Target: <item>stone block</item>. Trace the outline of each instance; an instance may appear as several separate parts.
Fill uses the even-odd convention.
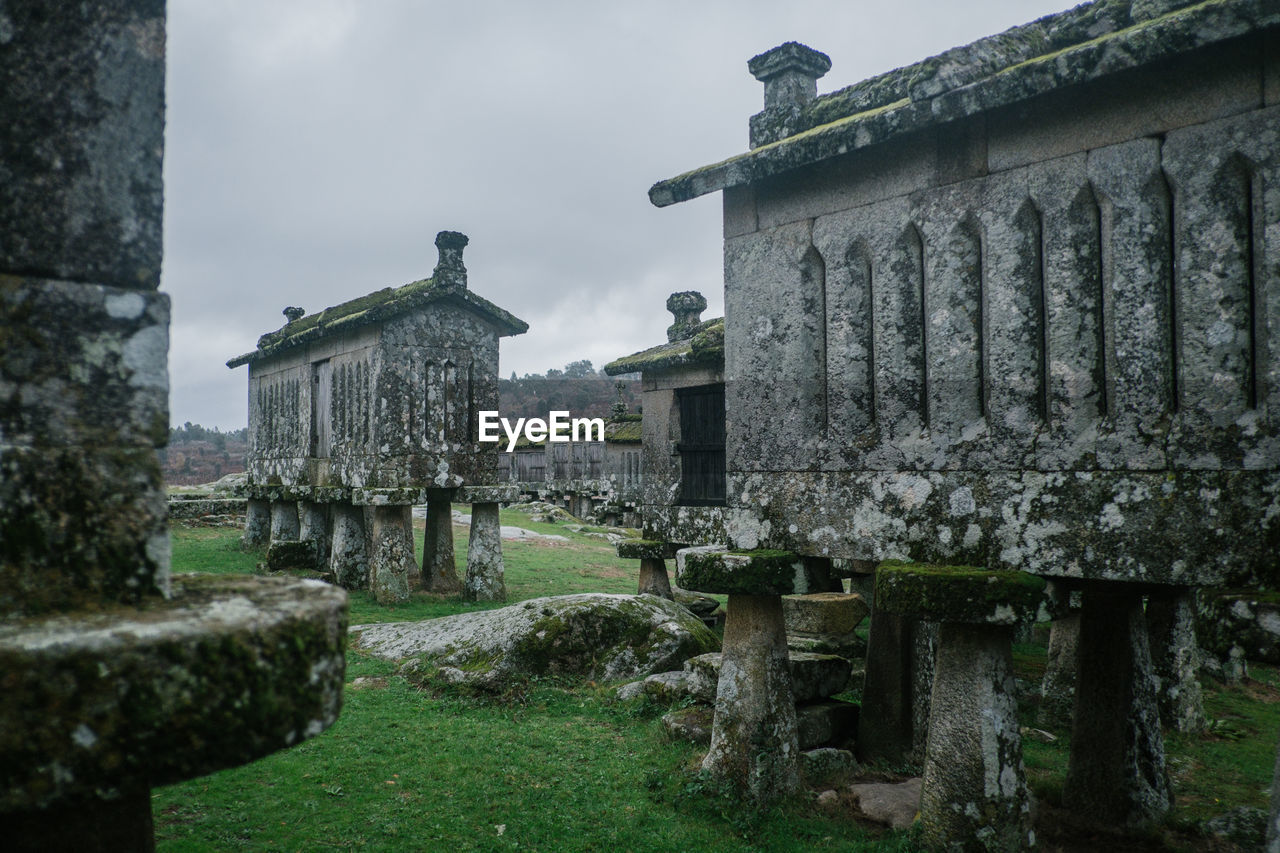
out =
[[[962,566],[946,566],[885,561],[877,572],[876,601],[886,612],[919,615],[936,622],[975,624],[1012,625],[1037,617],[1044,599],[1046,580],[1023,572],[994,571]]]
[[[852,752],[845,750],[827,747],[800,752],[801,773],[809,785],[825,784],[857,773],[858,765]]]
[[[803,560],[792,552],[767,550],[745,551],[728,551],[712,548],[688,548],[677,552],[677,584],[683,588],[708,593],[754,595],[782,595],[806,592],[812,588],[813,582]]]
[[[1261,592],[1254,590],[1229,590],[1201,593],[1198,630],[1201,645],[1219,658],[1226,658],[1233,646],[1240,646],[1247,660],[1276,664],[1280,662],[1280,593]]]
[[[667,704],[676,702],[691,694],[689,673],[685,671],[674,671],[672,672],[658,673],[648,676],[644,681],[644,692],[658,701]]]
[[[722,660],[722,653],[715,652],[691,657],[684,664],[684,670],[687,675],[686,684],[690,695],[702,702],[714,703]]]
[[[514,503],[520,499],[520,491],[518,487],[505,485],[468,485],[460,488],[456,491],[453,498],[456,502],[467,503]]]
[[[78,281],[95,281],[133,289],[156,289],[160,279],[162,238],[165,27],[162,3],[102,2],[65,7],[52,16],[42,4],[6,4],[3,22],[6,84],[0,92],[0,115],[12,117],[0,141],[0,160],[5,166],[5,191],[0,199],[0,220],[8,224],[0,236],[0,269]]]
[[[806,653],[838,656],[850,661],[863,660],[867,652],[868,642],[856,633],[840,635],[803,635],[788,632],[788,647],[791,654]]]
[[[846,702],[832,700],[800,706],[796,710],[798,743],[801,750],[810,750],[831,744],[840,744],[853,739],[857,730],[859,710],[859,706]]]
[[[798,652],[790,651],[789,656],[789,667],[792,677],[792,688],[795,701],[801,703],[819,699],[826,699],[844,690],[848,684],[852,665],[848,660],[839,656]]]
[[[860,595],[831,592],[783,597],[784,618],[789,636],[794,632],[809,634],[838,635],[852,633],[869,612],[869,607]]]
[[[313,571],[317,569],[320,564],[315,542],[311,541],[282,541],[273,543],[268,547],[266,564],[269,571],[291,571],[300,570]]]
[[[668,736],[674,739],[683,740],[705,747],[710,745],[712,737],[713,714],[710,708],[694,706],[665,714],[662,719],[663,727]]]

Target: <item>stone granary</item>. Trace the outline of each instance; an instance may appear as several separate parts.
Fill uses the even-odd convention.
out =
[[[1140,821],[1162,814],[1169,802],[1143,612],[1144,596],[1168,601],[1242,571],[1275,578],[1280,539],[1280,8],[1258,0],[1105,0],[1076,8],[819,97],[816,82],[831,66],[824,54],[791,42],[752,59],[748,69],[765,84],[765,109],[750,119],[751,151],[654,185],[649,198],[660,207],[722,190],[724,216],[723,451],[701,471],[723,465],[723,480],[690,492],[684,402],[664,408],[645,399],[645,537],[677,545],[717,545],[748,551],[772,548],[864,569],[888,558],[1026,572],[1082,594],[1072,757],[1063,797],[1067,807],[1101,820]],[[910,620],[928,611],[874,614],[860,749],[875,751],[920,701],[881,702],[881,686],[911,679],[872,679],[876,663],[912,642]],[[691,380],[713,395],[720,380],[711,366]]]
[[[604,423],[604,441],[530,442],[523,434],[512,451],[503,450],[499,455],[499,482],[515,484],[522,500],[536,500],[555,503],[581,519],[591,517],[607,524],[637,525],[641,485],[641,414],[615,413]]]
[[[0,504],[0,831],[6,851],[154,850],[150,789],[258,758],[323,732],[338,716],[343,685],[346,603],[344,591],[317,582],[278,578],[170,576],[165,496],[157,451],[168,435],[168,298],[160,293],[165,33],[164,4],[103,1],[61,5],[54,16],[42,2],[8,2],[0,12],[0,115],[0,169],[5,175],[0,201]]]
[[[229,368],[249,364],[249,434],[246,540],[253,544],[305,541],[306,560],[327,564],[337,583],[354,588],[368,583],[381,603],[406,599],[417,578],[411,526],[411,505],[428,505],[427,532],[420,583],[430,592],[463,593],[475,600],[505,599],[497,504],[514,499],[515,489],[497,485],[498,444],[478,442],[478,412],[498,409],[497,381],[499,338],[526,332],[528,325],[469,290],[462,254],[469,238],[446,230],[435,237],[440,258],[430,278],[372,293],[308,316],[301,308],[285,308],[286,325],[261,337],[256,350],[228,361]],[[454,564],[450,501],[472,502],[471,544],[465,585],[459,582]]]

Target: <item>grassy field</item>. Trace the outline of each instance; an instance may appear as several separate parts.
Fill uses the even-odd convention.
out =
[[[765,815],[753,815],[697,776],[698,748],[666,740],[658,717],[666,710],[647,703],[624,705],[613,700],[612,686],[534,682],[516,698],[488,699],[419,690],[391,674],[394,666],[357,652],[349,652],[344,710],[338,722],[320,737],[250,765],[156,790],[152,796],[159,850],[376,850],[705,851],[914,850],[910,833],[886,833],[817,807],[810,792]],[[1198,823],[1240,805],[1266,808],[1280,722],[1280,697],[1275,670],[1253,666],[1253,678],[1237,689],[1206,684],[1211,733],[1166,738],[1178,805],[1165,825],[1124,841],[1090,836],[1053,849],[1232,850],[1200,836]],[[507,590],[511,600],[584,591],[635,592],[636,566],[615,557],[611,546],[550,524],[535,524],[504,510],[503,523],[569,536],[565,543],[504,542]],[[238,530],[174,527],[174,571],[252,572],[263,555],[239,550]],[[1054,731],[1056,742],[1023,741],[1029,784],[1050,810],[1058,802],[1068,753],[1068,732]],[[487,607],[419,595],[403,606],[382,609],[365,592],[351,594],[351,624],[428,618]],[[1045,665],[1043,646],[1019,645],[1015,654],[1019,677],[1034,681]],[[465,572],[466,528],[455,529],[459,572]]]

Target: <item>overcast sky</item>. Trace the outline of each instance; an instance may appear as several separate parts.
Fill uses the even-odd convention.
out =
[[[667,294],[676,290],[700,289],[711,303],[704,319],[723,312],[719,194],[659,210],[647,201],[651,183],[747,150],[748,117],[761,108],[763,87],[745,70],[748,58],[787,40],[801,41],[830,55],[833,65],[818,91],[830,91],[1069,6],[1071,0],[868,0],[764,2],[434,2],[403,0],[175,0],[169,4],[165,234],[162,287],[173,299],[170,360],[171,420],[234,429],[246,424],[247,368],[227,370],[225,360],[252,349],[259,335],[283,325],[282,308],[300,304],[310,313],[381,288],[429,277],[437,258],[433,235],[446,228],[470,235],[465,257],[471,289],[529,323],[529,333],[501,341],[501,374],[538,372],[586,357],[597,365],[665,340]]]

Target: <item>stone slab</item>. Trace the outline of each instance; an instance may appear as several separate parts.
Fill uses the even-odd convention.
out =
[[[663,560],[666,556],[667,547],[665,543],[660,541],[639,539],[631,539],[617,542],[615,546],[617,554],[622,559],[650,559]]]
[[[849,593],[825,592],[802,595],[784,596],[783,601],[784,618],[789,637],[793,631],[811,634],[839,635],[853,632],[858,625],[869,613],[869,608],[861,595]]]
[[[518,486],[492,485],[467,485],[460,488],[455,492],[453,498],[454,502],[471,503],[513,503],[519,500],[520,492]]]

